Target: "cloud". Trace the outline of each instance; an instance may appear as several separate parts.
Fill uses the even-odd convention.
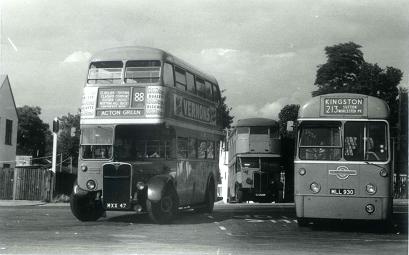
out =
[[[282,52],[284,53],[274,54],[268,54],[262,55],[262,58],[264,58],[285,59],[291,58],[296,56],[296,53],[294,52]]]
[[[290,104],[291,104],[292,99],[290,99],[286,97],[282,97],[275,101],[268,103],[264,104],[263,106],[259,107],[253,104],[244,105],[240,105],[236,106],[233,110],[234,110],[233,114],[235,117],[235,122],[239,119],[253,117],[261,117],[274,119],[278,120],[278,115],[281,110],[285,105]]]
[[[63,62],[66,63],[83,62],[87,62],[90,58],[92,56],[91,53],[87,52],[79,51],[75,51],[77,52],[74,52],[65,58]]]

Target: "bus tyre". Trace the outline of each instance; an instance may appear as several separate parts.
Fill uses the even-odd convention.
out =
[[[70,204],[71,210],[73,214],[78,220],[83,221],[95,221],[99,219],[104,213],[104,210],[100,201],[96,201],[93,197],[89,195],[83,196],[78,196],[74,194],[72,194],[70,200]]]
[[[238,187],[240,186],[236,186],[235,195],[235,200],[237,203],[241,203],[243,202],[243,198],[244,196],[243,191]]]
[[[158,224],[165,224],[170,222],[176,216],[178,209],[178,201],[176,192],[174,188],[169,185],[167,185],[160,200],[156,201],[147,200],[147,208],[149,215],[150,219],[154,222]]]
[[[215,199],[215,189],[213,181],[211,181],[208,186],[206,190],[205,197],[205,203],[203,207],[200,207],[194,210],[197,212],[200,213],[212,213],[213,211]]]
[[[300,227],[304,227],[308,225],[309,223],[309,221],[307,219],[303,218],[297,218],[298,226]]]

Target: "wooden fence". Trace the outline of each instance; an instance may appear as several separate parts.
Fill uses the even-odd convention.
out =
[[[53,193],[55,185],[55,174],[50,171],[45,169],[29,168],[16,168],[12,169],[0,169],[0,199],[30,200],[51,201],[53,197]]]

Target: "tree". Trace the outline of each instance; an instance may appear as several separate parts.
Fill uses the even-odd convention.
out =
[[[40,157],[45,155],[47,147],[47,141],[50,141],[51,132],[49,129],[49,125],[43,122],[40,118],[41,112],[41,108],[37,106],[33,107],[25,105],[25,106],[17,108],[19,118],[19,122],[17,134],[17,155],[29,155],[35,157]]]
[[[300,106],[301,105],[291,104],[283,107],[280,112],[279,115],[280,135],[283,137],[287,137],[294,138],[294,134],[287,131],[287,122],[289,121],[293,121],[295,126],[296,125],[296,121],[298,117],[298,113]],[[294,129],[296,128],[294,125]]]
[[[220,107],[221,117],[222,128],[224,129],[226,128],[230,128],[233,121],[234,116],[232,116],[231,117],[230,112],[232,108],[227,106],[226,101],[226,96],[222,96],[221,99],[221,103],[219,107]],[[223,93],[226,91],[224,90],[220,91]]]
[[[60,130],[58,136],[58,153],[63,153],[64,158],[69,157],[73,158],[74,165],[76,165],[78,157],[79,144],[80,136],[80,112],[74,115],[70,113],[66,115],[59,117],[59,128]]]
[[[319,88],[311,93],[314,96],[331,93],[358,93],[377,97],[386,101],[390,108],[391,112],[390,121],[393,127],[397,123],[398,109],[398,103],[397,99],[399,92],[398,87],[403,75],[402,71],[393,67],[387,67],[383,69],[377,65],[365,62],[362,51],[360,50],[361,46],[351,42],[348,43],[339,44],[329,47],[324,48],[328,59],[326,63],[318,67],[315,84]]]
[[[294,121],[294,131],[296,128],[296,121],[298,117],[298,112],[301,105],[290,104],[292,105],[287,105],[282,108],[279,114],[279,120],[281,140],[281,145],[282,163],[284,170],[286,179],[285,190],[285,196],[284,200],[287,202],[292,202],[294,195],[294,162],[295,140],[295,132],[287,132],[287,121]]]

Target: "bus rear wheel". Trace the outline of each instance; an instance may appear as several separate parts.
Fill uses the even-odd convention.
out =
[[[203,207],[200,207],[194,210],[197,212],[200,213],[212,213],[213,211],[215,199],[215,189],[213,181],[211,181],[208,186],[206,190],[205,197],[205,203]]]
[[[147,209],[150,217],[153,222],[160,224],[165,224],[170,222],[176,216],[178,209],[178,201],[176,192],[173,187],[168,186],[165,189],[161,198],[159,201],[155,201],[147,200]]]
[[[74,194],[72,194],[70,198],[70,204],[71,210],[73,214],[78,220],[83,221],[95,221],[99,219],[104,213],[104,210],[100,201],[96,201],[93,196],[89,195],[82,196],[78,196]]]

